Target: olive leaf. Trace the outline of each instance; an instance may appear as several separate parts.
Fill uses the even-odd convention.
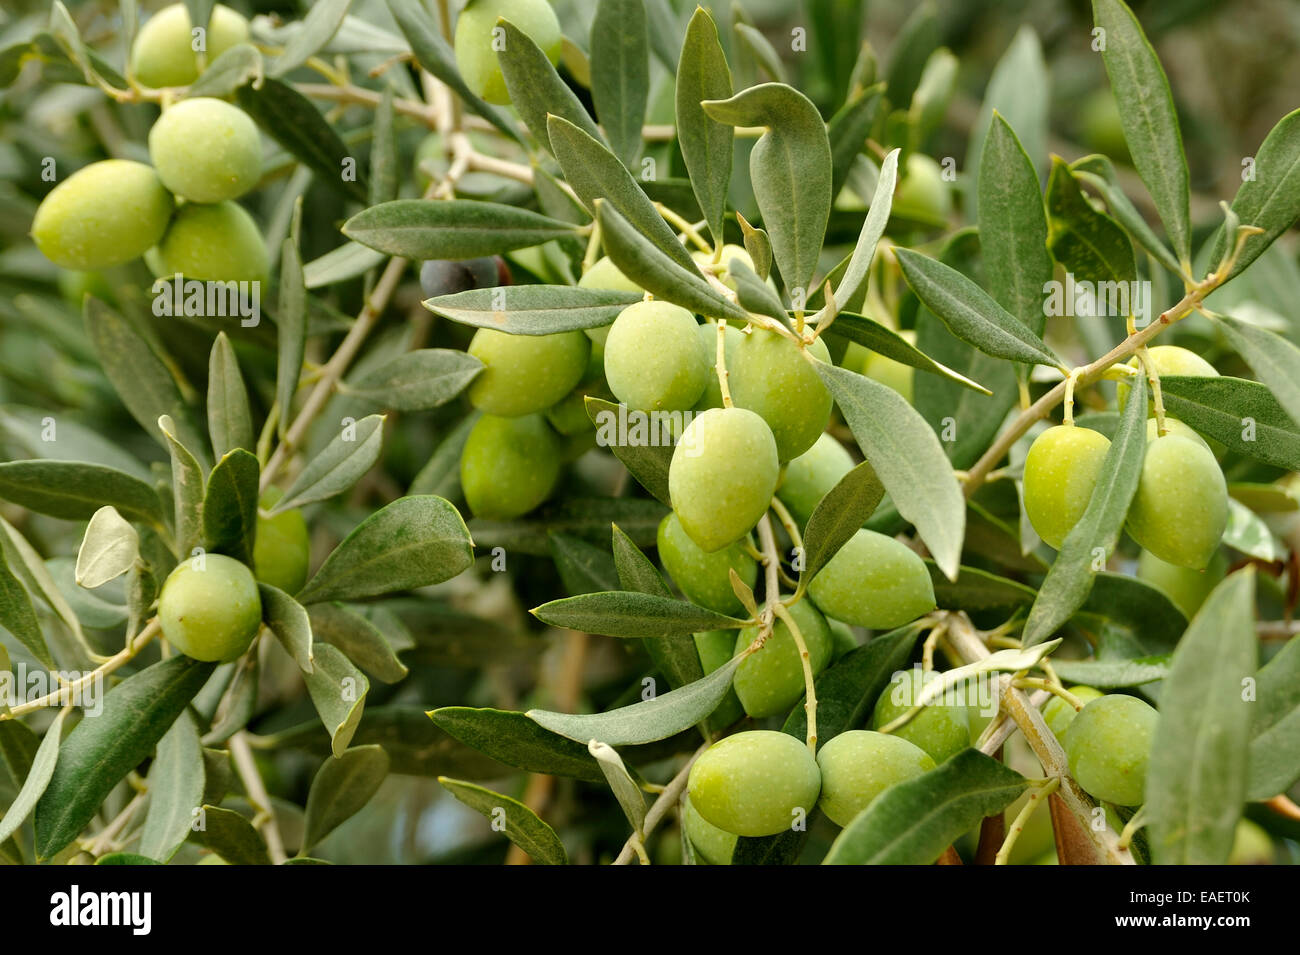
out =
[[[205,787],[205,765],[197,727],[191,715],[184,710],[158,743],[156,756],[151,764],[147,778],[149,805],[138,848],[142,855],[161,863],[167,862],[187,838],[198,809],[202,805]]]
[[[532,809],[517,800],[505,795],[465,781],[440,776],[437,781],[459,801],[488,817],[496,825],[499,817],[503,824],[500,830],[513,843],[528,854],[534,862],[549,865],[566,865],[569,861],[563,845],[553,829],[538,817]]]
[[[397,199],[364,209],[345,222],[341,230],[348,238],[383,253],[418,260],[443,259],[464,259],[497,254],[538,245],[550,240],[578,236],[578,230],[573,224],[553,219],[530,210],[486,201],[451,199],[436,200]]]
[[[1127,233],[1111,218],[1094,207],[1084,195],[1078,181],[1068,165],[1058,157],[1053,157],[1046,195],[1049,232],[1048,244],[1053,258],[1078,280],[1127,283],[1136,280],[1137,274],[1132,243]]]
[[[1162,393],[1167,412],[1207,437],[1219,441],[1230,451],[1290,470],[1300,469],[1300,429],[1270,390],[1264,384],[1232,377],[1161,376]]]
[[[812,580],[818,572],[857,532],[871,515],[882,499],[885,490],[869,462],[862,462],[843,476],[819,501],[809,518],[804,535],[804,565],[800,576],[806,580]]]
[[[550,549],[565,589],[571,595],[575,595],[618,589],[620,585],[613,557],[608,550],[571,535],[551,532],[549,536]]]
[[[0,547],[0,621],[5,629],[27,647],[40,662],[52,668],[55,664],[45,640],[30,596],[20,580],[10,568],[4,547]]]
[[[312,603],[308,611],[312,639],[332,644],[343,652],[346,657],[384,683],[397,683],[407,675],[408,669],[399,659],[381,630],[358,612],[340,603]]]
[[[671,443],[653,444],[649,442],[631,441],[625,444],[619,442],[616,437],[627,432],[622,423],[633,425],[647,417],[642,413],[628,410],[626,406],[588,395],[584,402],[588,416],[598,428],[598,443],[608,448],[624,465],[635,479],[659,501],[669,505],[668,475],[673,449]]]
[[[557,116],[585,132],[593,141],[602,142],[604,137],[576,95],[562,80],[547,56],[528,34],[503,17],[497,23],[504,32],[502,47],[497,56],[510,98],[524,122],[542,144],[560,159],[548,128],[549,116]]]
[[[715,244],[723,243],[723,222],[732,167],[733,130],[730,125],[717,122],[708,116],[701,104],[704,100],[725,100],[733,94],[731,75],[718,35],[717,27],[709,13],[701,7],[697,7],[688,25],[676,69],[675,104],[675,129],[692,188],[710,228]]]
[[[363,808],[378,791],[389,771],[390,759],[378,744],[349,748],[336,758],[327,759],[313,778],[307,798],[303,841],[298,855],[304,856],[340,825]]]
[[[640,788],[632,778],[618,753],[606,743],[593,739],[588,745],[588,750],[596,760],[610,788],[621,807],[633,830],[639,837],[643,832],[646,814],[645,798]]]
[[[876,121],[883,98],[884,84],[878,83],[855,93],[827,122],[827,133],[832,155],[832,194],[837,197],[844,186],[854,162],[863,150],[863,146]],[[874,197],[870,208],[876,207]],[[889,192],[892,196],[892,185]]]
[[[335,496],[349,489],[374,466],[382,450],[384,415],[370,415],[358,421],[344,420],[344,427],[317,456],[310,461],[270,511],[274,515]]]
[[[311,621],[308,612],[290,595],[268,584],[258,583],[262,604],[263,622],[279,641],[285,650],[304,673],[310,673],[313,668],[313,634]]]
[[[1226,315],[1215,316],[1216,324],[1224,333],[1229,343],[1243,358],[1277,400],[1292,422],[1300,422],[1300,348],[1287,339],[1268,330]]]
[[[201,808],[200,816],[201,826],[193,828],[189,834],[191,840],[211,850],[231,865],[269,865],[270,861],[265,844],[258,832],[245,817],[235,810],[205,804]]]
[[[1182,267],[1167,246],[1157,235],[1124,192],[1118,181],[1118,177],[1111,161],[1101,154],[1081,158],[1068,166],[1076,179],[1088,185],[1098,193],[1105,202],[1115,220],[1149,253],[1174,274],[1181,274]]]
[[[303,675],[310,698],[331,740],[331,751],[335,757],[340,756],[349,746],[360,722],[369,688],[369,682],[363,673],[339,650],[330,644],[313,643],[313,669]]]
[[[585,746],[546,730],[522,713],[494,709],[453,706],[430,711],[428,715],[433,722],[458,740],[509,766],[526,771],[569,777],[589,782],[603,782],[603,774]]]
[[[281,244],[280,271],[276,320],[278,345],[277,354],[276,397],[279,405],[278,432],[282,442],[288,430],[291,408],[299,383],[305,350],[306,330],[306,289],[301,256],[295,235],[289,235]]]
[[[713,612],[686,602],[658,595],[623,591],[613,591],[587,594],[550,601],[530,611],[538,619],[553,626],[625,638],[651,638],[718,629],[735,629],[745,625],[746,621]]]
[[[649,33],[644,0],[598,0],[590,32],[591,89],[596,111],[613,150],[628,168],[632,167],[640,150],[650,84]]]
[[[933,359],[895,331],[869,317],[848,312],[839,312],[833,324],[825,331],[828,336],[844,338],[900,363],[946,378],[962,387],[983,395],[993,394],[987,388],[957,371]]]
[[[172,495],[174,506],[174,529],[177,545],[181,554],[189,554],[202,540],[203,517],[202,513],[206,487],[203,470],[193,453],[176,437],[174,424],[169,416],[163,414],[158,421],[158,427],[166,440],[171,459],[172,485]]]
[[[1265,800],[1286,791],[1300,776],[1300,690],[1300,640],[1293,637],[1257,674],[1257,698],[1251,730],[1247,800]]]
[[[52,460],[0,461],[0,498],[39,513],[69,520],[88,520],[100,507],[113,506],[121,515],[159,527],[164,526],[159,498],[153,487],[133,476],[102,465]]]
[[[256,457],[241,447],[223,455],[209,476],[202,506],[202,537],[204,545],[209,551],[230,555],[251,566],[257,523],[259,465]]]
[[[1254,158],[1254,175],[1242,183],[1230,208],[1242,223],[1264,229],[1263,233],[1247,238],[1228,278],[1235,277],[1256,260],[1283,233],[1300,217],[1300,139],[1300,110],[1295,110],[1281,119],[1268,134]],[[1222,231],[1217,238],[1212,258],[1215,263],[1221,260],[1231,236]]]
[[[262,55],[252,43],[239,43],[225,50],[210,62],[199,78],[189,86],[186,92],[186,97],[227,97],[262,73]]]
[[[30,760],[23,776],[14,775],[15,782],[22,780],[21,788],[0,819],[0,843],[8,840],[37,805],[44,793],[55,771],[62,737],[62,725],[69,710],[65,708],[59,710],[51,724],[46,729]]]
[[[319,0],[309,7],[305,16],[291,35],[283,50],[272,63],[270,74],[276,77],[283,76],[302,65],[328,43],[341,25],[352,0]]]
[[[368,372],[346,386],[346,394],[372,401],[384,407],[400,411],[422,411],[441,406],[459,395],[483,369],[483,362],[460,350],[435,348],[407,352]]]
[[[868,273],[880,239],[883,234],[888,221],[897,180],[897,169],[899,150],[895,149],[888,154],[882,164],[870,206],[847,266],[835,291],[835,299],[844,309],[855,310],[860,308],[866,292]]]
[[[89,521],[77,556],[76,569],[76,584],[89,589],[94,589],[129,571],[139,555],[139,536],[135,529],[110,505],[96,511]]]
[[[641,293],[554,285],[520,285],[490,289],[478,289],[430,298],[423,303],[433,313],[462,324],[520,335],[542,335],[610,325],[624,308],[645,298]]]

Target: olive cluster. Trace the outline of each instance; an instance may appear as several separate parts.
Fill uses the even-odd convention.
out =
[[[270,272],[267,248],[255,221],[235,200],[257,187],[262,171],[262,144],[254,121],[237,107],[217,98],[195,97],[168,105],[150,130],[148,142],[151,164],[115,158],[84,166],[54,188],[39,206],[32,227],[33,239],[46,257],[63,268],[94,271],[121,264],[143,255],[156,274],[210,281],[264,281]],[[184,86],[196,80],[200,63],[192,45],[189,13],[182,3],[165,8],[144,24],[131,50],[131,69],[136,81],[151,87]],[[218,4],[206,32],[206,56],[211,59],[233,45],[249,40],[248,22],[239,14]]]

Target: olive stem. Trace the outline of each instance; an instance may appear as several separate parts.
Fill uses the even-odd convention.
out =
[[[922,665],[922,672],[928,672],[934,670],[933,662],[935,649],[938,643],[943,636],[946,629],[945,624],[939,623],[930,632],[923,644]]]
[[[765,512],[757,527],[763,556],[765,576],[765,604],[759,616],[759,633],[755,643],[759,648],[763,645],[772,631],[776,604],[780,601],[779,582],[779,559],[776,548],[775,538],[769,515]]]
[[[1145,806],[1141,806],[1138,810],[1130,819],[1126,824],[1120,835],[1119,843],[1121,847],[1126,850],[1130,847],[1133,838],[1138,831],[1146,825],[1145,810]]]
[[[599,257],[602,244],[602,238],[599,220],[593,220],[591,232],[588,238],[588,244],[581,265],[583,275],[595,264]]]
[[[1078,378],[1079,368],[1068,373],[1064,381],[1065,391],[1063,402],[1063,423],[1067,426],[1074,426],[1074,396]],[[1028,392],[1026,387],[1022,393],[1027,396]]]
[[[655,202],[655,208],[664,219],[692,241],[702,251],[710,255],[714,255],[714,249],[699,233],[695,225],[687,221],[681,216],[662,202]]]
[[[1033,812],[1044,799],[1057,789],[1060,783],[1059,777],[1050,777],[1043,783],[1033,788],[1028,799],[1014,820],[995,858],[994,865],[1006,865],[1013,848]]]
[[[1083,708],[1084,702],[1064,688],[1050,681],[1038,678],[1025,677],[1014,680],[1014,685],[1019,688],[1044,690],[1066,701],[1077,711]]]
[[[730,409],[734,407],[729,385],[729,373],[726,366],[725,353],[725,335],[727,326],[725,319],[719,319],[717,323],[715,371],[718,380],[722,403],[724,408]]]
[[[1176,304],[1148,325],[1113,348],[1110,352],[1093,362],[1076,370],[1079,383],[1086,385],[1098,380],[1109,367],[1129,357],[1165,329],[1194,310],[1206,296],[1221,284],[1221,279],[1212,272],[1206,279],[1196,285]],[[969,498],[984,482],[988,474],[1035,422],[1045,417],[1065,398],[1066,380],[1055,386],[1019,415],[969,471],[963,487],[965,496]]]
[[[0,720],[12,719],[45,707],[59,704],[63,698],[76,700],[81,698],[81,691],[93,682],[113,672],[133,658],[160,632],[160,625],[156,616],[120,651],[108,659],[96,669],[44,696],[13,707],[6,713],[0,713]]]
[[[103,828],[84,849],[96,858],[109,849],[114,840],[129,823],[144,802],[144,794],[137,792],[117,816]]]
[[[1093,828],[1093,813],[1097,805],[1078,785],[1070,774],[1066,755],[1060,743],[1048,727],[1041,713],[1023,691],[1013,686],[1008,675],[999,677],[1001,689],[1000,705],[1021,731],[1043,768],[1045,775],[1061,777],[1060,796],[1067,808],[1083,823],[1083,827],[1096,848],[1112,864],[1135,864],[1132,854],[1118,844],[1118,835],[1108,825],[1099,831]],[[947,614],[950,642],[963,660],[973,662],[986,658],[990,652],[965,613]]]
[[[775,612],[788,627],[798,650],[803,671],[806,691],[805,709],[807,720],[807,730],[806,739],[809,750],[815,758],[817,749],[817,730],[816,721],[817,699],[815,689],[815,680],[811,664],[810,654],[801,631],[789,610],[779,600],[775,605]]]
[[[228,748],[250,804],[257,814],[253,822],[256,828],[260,819],[262,834],[265,840],[272,863],[277,865],[286,861],[287,855],[268,793],[257,769],[245,731],[241,730],[230,738]]]
[[[700,755],[710,746],[712,742],[706,742],[695,751],[670,782],[666,784],[656,800],[647,811],[640,836],[634,833],[628,839],[613,865],[628,865],[636,855],[636,844],[641,842],[653,832],[678,800],[688,783],[690,770]]]
[[[1159,374],[1146,346],[1138,349],[1137,355],[1151,386],[1157,429],[1157,436],[1164,436],[1167,432],[1165,420],[1165,411]]]

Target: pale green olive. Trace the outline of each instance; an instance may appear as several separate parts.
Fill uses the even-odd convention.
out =
[[[202,49],[209,64],[232,46],[250,41],[249,23],[242,15],[223,5],[214,5],[206,30],[196,35],[186,3],[173,3],[157,12],[141,25],[132,45],[130,63],[134,78],[144,86],[154,88],[187,86],[195,81],[199,74],[198,51]]]
[[[907,546],[891,537],[862,528],[845,544],[813,578],[809,586],[809,594],[823,612],[837,620],[872,629],[890,629],[903,625],[934,609],[936,602],[930,574],[923,560]]]
[[[159,597],[158,616],[164,638],[182,653],[200,661],[232,661],[247,651],[260,627],[262,610],[260,596],[254,576],[246,566],[233,558],[218,554],[207,554],[181,562],[167,577]]]
[[[196,203],[213,203],[240,197],[255,187],[261,177],[262,151],[257,127],[251,118],[239,108],[215,98],[197,97],[179,102],[166,109],[148,133],[150,158],[164,186],[177,195]]]
[[[1025,460],[1023,485],[1025,512],[1035,530],[1046,543],[1059,550],[1065,539],[1086,510],[1111,442],[1098,432],[1080,426],[1062,425],[1049,428],[1035,439]]]
[[[819,805],[826,816],[839,826],[846,826],[882,792],[895,784],[909,780],[935,768],[935,761],[916,745],[900,737],[866,730],[853,730],[839,734],[824,744],[818,752],[817,762],[822,774],[822,786]]]
[[[748,731],[729,736],[715,743],[696,760],[689,773],[688,786],[691,802],[706,821],[728,832],[744,836],[771,836],[788,830],[797,823],[802,823],[815,806],[820,789],[820,772],[812,754],[802,741],[783,733],[771,731]]]
[[[173,200],[152,168],[136,161],[112,159],[86,165],[59,184],[40,203],[32,223],[32,237],[42,253],[53,263],[68,269],[94,270],[120,264],[142,255],[159,241],[167,228],[173,209]]]

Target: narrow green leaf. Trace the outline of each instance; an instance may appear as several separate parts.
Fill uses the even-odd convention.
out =
[[[1300,430],[1268,388],[1256,382],[1230,377],[1167,377],[1161,376],[1162,392],[1167,411],[1205,436],[1222,442],[1230,451],[1290,470],[1300,470]]]
[[[1094,155],[1081,158],[1070,165],[1070,169],[1078,179],[1092,187],[1105,202],[1115,220],[1148,252],[1175,275],[1181,274],[1183,269],[1168,247],[1156,234],[1122,189],[1113,165],[1106,156]]]
[[[869,268],[888,221],[897,180],[898,149],[894,149],[884,158],[874,194],[851,258],[835,292],[835,298],[842,308],[859,309],[865,296]]]
[[[149,805],[138,848],[141,854],[160,863],[166,863],[186,839],[196,818],[196,812],[202,804],[205,786],[205,769],[202,749],[196,724],[188,712],[182,711],[176,721],[160,740],[147,778]]]
[[[672,439],[652,444],[651,439],[658,433],[649,424],[644,413],[629,410],[625,405],[616,404],[591,396],[586,396],[585,405],[589,417],[597,427],[597,441],[600,446],[609,448],[640,484],[662,503],[669,505],[668,475],[673,449]],[[625,444],[617,439],[625,434],[630,439],[638,426],[642,432],[648,432],[646,441],[630,440]]]
[[[595,141],[602,142],[604,137],[576,95],[562,80],[547,56],[529,36],[505,18],[499,18],[498,23],[505,31],[502,47],[497,55],[511,100],[524,122],[541,143],[559,158],[548,124],[550,116],[562,117],[567,122],[582,130]]]
[[[1115,688],[1139,686],[1164,679],[1169,673],[1169,658],[1164,655],[1124,660],[1056,661],[1053,665],[1058,675],[1068,682],[1102,688]]]
[[[568,777],[590,782],[603,782],[603,774],[585,746],[545,730],[522,713],[485,708],[444,707],[427,713],[435,724],[460,741],[507,765],[526,771]]]
[[[26,461],[0,462],[0,498],[42,514],[69,520],[88,520],[101,506],[112,505],[124,516],[162,527],[160,503],[154,488],[138,479],[109,467],[91,464],[50,460]]]
[[[897,864],[925,865],[933,863],[958,837],[979,825],[985,817],[1000,813],[1027,789],[1028,782],[1018,773],[974,749],[966,749],[926,774],[888,788],[854,818],[835,840],[822,863],[830,865]]]
[[[216,667],[210,663],[202,663],[183,656],[176,656],[153,665],[130,677],[103,697],[100,715],[82,720],[64,740],[53,776],[36,806],[34,819],[38,857],[48,860],[73,841],[94,816],[111,790],[152,751]]]
[[[906,279],[926,307],[943,321],[954,335],[989,355],[1014,361],[1060,368],[1064,365],[1042,342],[1040,337],[1020,319],[1008,312],[976,284],[958,271],[936,260],[910,250],[898,248],[895,252]]]
[[[1249,772],[1246,798],[1253,801],[1268,799],[1289,789],[1300,776],[1300,638],[1293,637],[1257,674],[1257,704],[1253,710],[1249,756]]]
[[[723,241],[723,223],[732,166],[733,131],[731,126],[717,122],[708,116],[701,105],[704,100],[724,100],[730,98],[733,92],[731,75],[718,35],[717,27],[709,13],[701,7],[697,7],[688,25],[677,67],[675,93],[675,117],[678,142],[694,192],[716,244]]]
[[[1255,568],[1247,567],[1223,580],[1212,592],[1188,628],[1171,659],[1169,676],[1163,681],[1158,717],[1146,782],[1146,804],[1150,820],[1148,835],[1154,864],[1225,864],[1246,797],[1252,706],[1246,702],[1244,688],[1256,671],[1257,655],[1254,627]]]
[[[347,658],[384,683],[395,683],[406,677],[408,669],[399,659],[383,633],[369,620],[354,610],[338,603],[314,603],[308,610],[312,639],[332,644],[343,652]]]
[[[1049,247],[1054,258],[1078,281],[1127,283],[1136,280],[1136,265],[1131,241],[1122,228],[1111,218],[1098,210],[1087,200],[1069,166],[1058,157],[1054,157],[1046,195],[1049,224]]]
[[[229,451],[239,448],[254,452],[256,448],[252,420],[246,387],[233,349],[224,332],[219,332],[210,353],[207,399],[207,415],[214,456],[218,460]]]
[[[938,607],[942,609],[958,610],[970,613],[986,610],[1012,610],[1032,604],[1036,596],[1036,590],[1024,584],[974,567],[961,566],[955,579],[949,581],[933,562],[927,561]]]
[[[210,62],[199,78],[185,90],[187,98],[201,97],[226,97],[261,74],[263,69],[262,55],[252,43],[241,43],[228,48]]]
[[[1248,237],[1229,277],[1236,276],[1252,263],[1283,233],[1300,217],[1300,110],[1295,110],[1281,119],[1269,133],[1254,158],[1253,177],[1244,181],[1230,207],[1243,224],[1252,225],[1265,230],[1263,234]],[[1212,259],[1216,266],[1227,247],[1228,237],[1220,233]]]
[[[895,38],[886,75],[887,95],[891,104],[896,107],[902,107],[911,102],[925,64],[940,42],[940,26],[935,5],[931,0],[926,0],[914,8]]]
[[[965,388],[983,395],[991,395],[990,391],[978,382],[933,359],[895,331],[871,318],[850,312],[840,312],[826,334],[841,337],[901,363],[947,379]]]
[[[251,566],[257,525],[259,465],[256,457],[241,447],[224,455],[209,476],[202,508],[202,538],[206,550],[231,556]]]
[[[534,609],[531,613],[543,622],[555,626],[587,632],[627,638],[649,638],[711,630],[741,628],[745,622],[679,600],[648,594],[622,591],[587,594],[550,601]]]
[[[0,547],[0,624],[26,647],[43,663],[52,668],[55,664],[46,643],[29,594],[9,566],[4,549]]]
[[[681,633],[663,637],[645,639],[644,645],[654,664],[672,688],[684,687],[702,678],[704,673],[693,635]],[[668,598],[672,596],[658,569],[627,534],[614,523],[612,530],[612,544],[619,585],[622,589]]]
[[[437,781],[461,802],[481,813],[493,823],[494,831],[501,831],[513,843],[528,854],[534,862],[547,865],[567,865],[569,861],[563,845],[553,829],[543,821],[526,805],[508,796],[464,781],[440,776]]]
[[[1216,324],[1224,333],[1230,345],[1236,350],[1274,395],[1292,422],[1300,422],[1300,348],[1287,339],[1264,328],[1224,315],[1216,317]]]
[[[706,719],[722,701],[730,690],[735,671],[744,657],[739,654],[716,670],[693,683],[643,701],[604,713],[590,714],[571,714],[534,709],[527,712],[527,716],[546,729],[576,741],[599,740],[613,746],[648,743],[667,738],[685,730]]]
[[[604,742],[593,739],[588,743],[588,750],[596,760],[609,786],[633,830],[638,836],[643,833],[646,814],[645,798],[641,789],[633,779],[616,750]]]
[[[341,756],[351,742],[362,716],[369,683],[364,674],[339,650],[330,644],[313,643],[313,669],[303,676],[313,704],[331,740],[331,751],[335,757]]]
[[[384,263],[387,257],[383,253],[356,242],[350,241],[303,265],[304,284],[307,289],[315,289],[359,277]]]
[[[269,865],[270,861],[265,844],[257,831],[247,819],[237,811],[205,804],[201,809],[202,828],[193,830],[189,837],[194,841],[211,850],[231,865]]]
[[[82,462],[103,465],[148,482],[153,480],[150,470],[135,456],[99,434],[65,415],[51,416],[48,410],[8,404],[0,407],[0,426],[11,451],[17,458],[19,450],[25,451],[28,458]]]
[[[341,824],[361,810],[378,791],[389,771],[390,761],[383,748],[376,744],[349,749],[336,758],[327,759],[313,779],[307,798],[303,842],[298,854],[305,855]]]
[[[1144,376],[1138,376],[1118,428],[1108,450],[1087,508],[1066,539],[1042,586],[1031,610],[1022,635],[1022,645],[1027,648],[1050,638],[1086,600],[1097,573],[1103,569],[1117,543],[1133,496],[1136,491],[1146,451],[1146,405],[1147,387]]]
[[[271,75],[278,77],[283,76],[300,66],[324,47],[339,29],[347,12],[352,0],[316,0],[309,8],[284,47],[283,52],[272,62]]]
[[[476,289],[427,299],[424,306],[436,314],[462,324],[483,328],[490,328],[511,334],[534,335],[554,334],[558,332],[608,326],[627,305],[643,300],[644,295],[634,292],[584,288],[561,285],[519,285],[490,289]]]
[[[808,295],[821,251],[831,206],[832,158],[826,128],[814,104],[798,90],[780,83],[755,85],[725,100],[706,100],[703,108],[712,119],[735,126],[767,126],[750,153],[750,170],[755,195],[782,279],[788,290],[801,289]]]
[[[311,460],[272,509],[271,513],[276,514],[311,503],[331,498],[349,489],[374,466],[382,450],[384,415],[370,415],[357,422],[346,418],[344,427],[318,455]]]
[[[472,546],[468,531],[458,512],[445,500],[431,496],[408,496],[391,503],[362,521],[327,558],[297,597],[303,604],[333,600],[345,600],[431,585],[454,577],[469,566],[473,559]]]
[[[855,373],[819,362],[814,365],[835,399],[859,445],[902,517],[913,524],[943,571],[950,579],[956,577],[965,525],[965,498],[934,431],[896,391]]]
[[[422,411],[441,406],[461,393],[484,367],[480,360],[460,350],[431,348],[407,352],[372,370],[346,386],[346,393],[398,411]]]
[[[52,722],[45,732],[31,762],[20,789],[0,820],[0,843],[8,840],[37,805],[44,793],[54,773],[61,743],[62,725],[68,709],[60,709]]]
[[[576,236],[577,232],[573,224],[552,219],[530,210],[485,201],[450,199],[442,200],[398,199],[362,210],[344,223],[342,230],[347,237],[384,253],[416,260],[443,259],[462,259],[492,255],[542,244],[553,239]]]
[[[841,547],[851,539],[879,505],[885,490],[870,463],[864,461],[845,474],[826,494],[817,505],[809,518],[804,535],[804,566],[800,576],[811,581]]]
[[[590,47],[592,82],[591,89],[596,111],[614,152],[631,169],[640,150],[650,82],[649,63],[649,35],[644,0],[598,0],[591,28]]]
[[[277,334],[277,361],[276,396],[280,410],[278,430],[282,441],[287,431],[293,400],[297,390],[305,351],[306,327],[306,291],[300,252],[295,237],[289,236],[283,242],[281,248],[279,294],[276,318]]]
[[[550,550],[567,593],[571,596],[618,589],[620,585],[614,561],[609,551],[575,536],[554,532],[549,535]]]
[[[1178,119],[1167,78],[1155,52],[1133,13],[1122,0],[1092,0],[1096,26],[1104,32],[1103,60],[1115,98],[1125,138],[1135,165],[1153,199],[1180,261],[1191,261],[1190,191],[1188,171]]]
[[[139,556],[139,535],[131,524],[124,520],[114,508],[107,506],[95,512],[89,522],[78,553],[75,572],[77,585],[89,589],[94,589],[129,571]]]
[[[159,417],[158,427],[166,439],[171,459],[172,483],[171,489],[175,512],[174,523],[176,543],[181,555],[188,555],[202,540],[203,517],[202,512],[205,493],[205,482],[203,472],[193,453],[176,436],[174,423],[168,415]]]
[[[314,653],[312,624],[307,610],[290,595],[268,584],[259,583],[264,623],[304,673],[312,673]]]
[[[884,87],[882,82],[859,92],[839,109],[827,124],[827,132],[832,154],[832,196],[838,196],[846,181],[855,159],[861,154],[879,113]]]
[[[487,549],[499,546],[512,553],[550,557],[550,533],[563,533],[581,537],[589,542],[603,545],[608,538],[610,523],[618,523],[640,547],[654,546],[657,528],[667,511],[660,502],[638,497],[612,498],[577,497],[542,507],[531,516],[508,521],[491,521],[475,518],[469,524],[476,546]]]

